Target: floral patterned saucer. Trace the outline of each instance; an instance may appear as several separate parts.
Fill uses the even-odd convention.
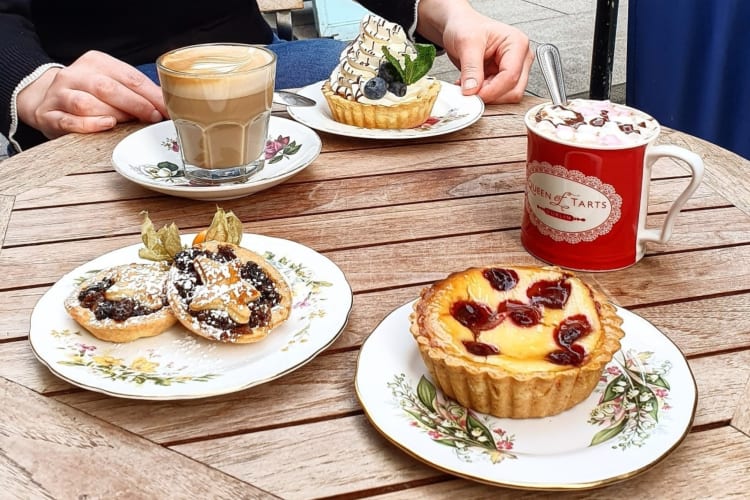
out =
[[[445,397],[430,379],[409,329],[409,316],[413,305],[409,303],[393,311],[368,337],[361,348],[355,382],[358,398],[372,424],[389,440],[416,458],[443,471],[488,484],[527,489],[553,490],[594,488],[631,477],[652,467],[678,446],[686,436],[693,422],[697,400],[697,387],[687,361],[677,347],[649,322],[629,311],[618,307],[618,314],[624,319],[622,348],[605,370],[598,386],[589,398],[573,408],[556,416],[536,419],[502,419],[472,411]]]
[[[287,108],[289,115],[296,120],[316,130],[351,137],[378,139],[410,139],[441,135],[457,131],[472,125],[482,116],[484,109],[484,102],[477,96],[463,96],[460,87],[446,82],[441,82],[441,89],[433,109],[432,116],[423,124],[417,127],[409,129],[369,129],[349,125],[338,122],[333,119],[326,101],[321,90],[323,82],[319,82],[303,88],[297,93],[315,100],[317,105],[307,107],[291,106]]]
[[[199,200],[222,200],[243,197],[274,186],[303,170],[317,158],[322,146],[320,138],[313,130],[293,120],[272,116],[269,123],[269,135],[264,153],[266,162],[263,170],[246,181],[218,186],[191,186],[184,176],[177,135],[172,121],[165,121],[141,129],[123,139],[113,150],[112,161],[116,171],[129,180],[149,189],[165,194]]]
[[[241,245],[263,255],[282,272],[292,291],[292,313],[287,321],[272,331],[266,339],[254,344],[226,344],[210,341],[191,334],[178,324],[161,335],[120,344],[99,340],[77,324],[65,311],[63,301],[83,279],[105,267],[139,261],[138,250],[143,245],[132,245],[103,255],[79,267],[61,278],[37,303],[32,314],[29,339],[34,355],[57,376],[76,386],[118,397],[157,400],[200,398],[238,391],[275,379],[293,371],[311,360],[336,340],[346,324],[352,304],[352,291],[341,270],[327,258],[307,247],[291,241],[258,235],[244,234]],[[183,235],[183,244],[189,244],[195,235]]]

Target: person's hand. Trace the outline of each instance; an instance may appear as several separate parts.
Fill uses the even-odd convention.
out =
[[[429,39],[444,47],[449,58],[461,70],[460,83],[465,95],[477,94],[487,103],[504,103],[520,101],[524,94],[534,56],[530,46],[528,37],[518,29],[487,17],[474,10],[467,2],[456,0],[422,0],[419,5],[419,21],[418,30]]]
[[[448,56],[461,71],[460,84],[465,95],[477,94],[487,103],[496,103],[519,102],[524,94],[534,56],[525,34],[516,28],[485,17],[481,16],[475,22],[449,20],[443,35],[443,43]]]
[[[85,133],[97,132],[110,129],[120,122],[139,120],[150,123],[161,121],[167,114],[160,88],[147,77],[135,68],[102,52],[89,51],[65,68],[51,68],[19,93],[16,101],[19,120],[40,131],[49,139],[72,132]]]

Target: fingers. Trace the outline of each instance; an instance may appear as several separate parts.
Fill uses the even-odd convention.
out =
[[[70,132],[88,133],[106,130],[118,123],[135,119],[151,123],[161,121],[167,114],[160,88],[134,67],[101,52],[89,51],[67,67],[49,71],[19,94],[19,117],[51,138]]]
[[[486,103],[513,103],[518,102],[522,99],[527,85],[530,72],[534,59],[534,55],[527,42],[520,41],[509,46],[505,52],[497,55],[495,72],[485,79],[479,95]]]
[[[478,94],[486,103],[495,103],[518,102],[523,96],[534,56],[530,48],[528,37],[518,29],[477,14],[468,25],[475,26],[474,30],[466,30],[467,20],[460,23],[451,23],[446,29],[443,40],[449,55],[461,70],[460,82],[464,96]]]
[[[123,122],[133,120],[134,116],[119,109],[119,107],[112,106],[105,101],[86,91],[65,88],[60,90],[56,98],[59,110],[67,114],[71,114],[77,116],[111,116],[118,122]]]
[[[74,115],[60,111],[51,111],[45,115],[45,120],[52,131],[44,134],[51,139],[70,133],[90,133],[106,131],[113,128],[118,122],[113,116],[80,116]]]
[[[145,122],[153,122],[161,120],[163,115],[157,106],[158,104],[150,100],[150,96],[141,94],[120,80],[109,75],[93,75],[80,90],[85,91],[109,107]]]
[[[61,88],[73,89],[88,93],[104,103],[125,113],[129,116],[144,121],[151,122],[159,120],[167,114],[160,88],[147,77],[135,68],[109,55],[96,51],[89,51],[72,64],[58,73],[55,84]]]
[[[97,58],[97,64],[101,60],[111,69],[103,75],[109,76],[109,80],[105,77],[92,82],[94,94],[121,109],[127,110],[131,114],[145,121],[148,115],[155,109],[166,117],[167,113],[160,87],[139,70],[106,54],[93,51],[84,55],[83,58],[90,54]],[[115,83],[114,89],[111,82]],[[117,106],[118,101],[122,104]],[[131,92],[126,92],[125,88]]]
[[[484,69],[484,52],[480,50],[473,50],[478,44],[470,42],[461,45],[470,49],[461,53],[459,65],[461,73],[459,80],[462,91],[464,95],[472,95],[477,93],[481,88],[484,83],[485,76]]]

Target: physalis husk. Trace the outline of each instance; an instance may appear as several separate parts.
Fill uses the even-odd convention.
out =
[[[232,211],[226,212],[221,208],[217,206],[217,210],[210,225],[205,234],[204,241],[212,241],[225,242],[239,245],[242,238],[243,231],[242,222]]]
[[[145,215],[141,230],[141,237],[145,248],[139,249],[139,256],[144,259],[156,261],[172,261],[175,255],[184,248],[181,243],[178,227],[173,223],[164,226],[157,231],[149,217],[147,212],[141,212]]]

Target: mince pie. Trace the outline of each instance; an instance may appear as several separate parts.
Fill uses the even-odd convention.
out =
[[[230,343],[251,343],[264,339],[270,331],[288,318],[291,308],[291,293],[289,287],[280,272],[260,255],[234,244],[209,241],[183,250],[176,254],[169,275],[167,286],[168,301],[179,321],[190,331],[205,338]]]
[[[65,308],[72,317],[95,336],[105,341],[120,342],[128,342],[138,338],[158,335],[174,324],[176,320],[166,299],[165,288],[169,267],[162,263],[145,264],[134,263],[113,267],[100,271],[77,287],[75,291],[64,301]]]

